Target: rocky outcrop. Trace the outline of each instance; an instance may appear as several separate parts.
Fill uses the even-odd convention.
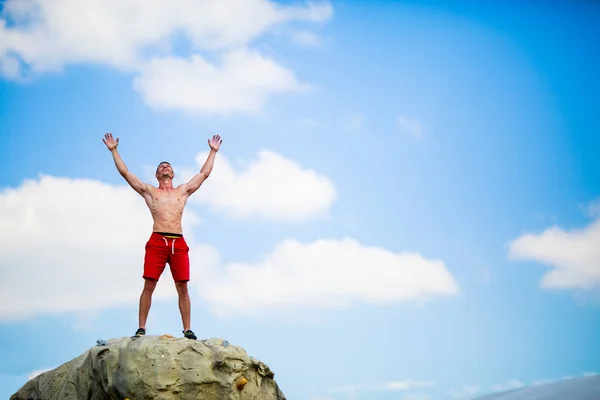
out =
[[[164,400],[211,399],[218,400],[286,400],[274,379],[274,373],[262,362],[249,356],[243,348],[232,345],[222,339],[194,340],[164,336],[147,336],[134,339],[126,337],[101,342],[78,357],[52,370],[39,375],[26,383],[18,392],[11,396],[11,400],[103,400],[107,399],[124,400]]]

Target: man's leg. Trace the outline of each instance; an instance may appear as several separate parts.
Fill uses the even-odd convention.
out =
[[[145,278],[144,287],[140,297],[139,306],[139,328],[144,329],[145,331],[145,327],[151,304],[152,295],[155,289],[157,284],[157,280],[149,278]]]
[[[183,326],[184,332],[190,330],[191,318],[191,304],[188,291],[187,281],[174,282],[177,290],[179,302],[179,308],[181,315]]]
[[[164,241],[161,235],[153,233],[145,246],[144,269],[143,275],[144,281],[144,287],[140,297],[139,306],[139,328],[135,335],[145,335],[145,327],[151,304],[152,295],[159,279],[166,265],[169,253],[169,250]]]
[[[171,254],[169,263],[177,291],[179,301],[179,305],[183,326],[183,332],[185,337],[196,340],[196,337],[190,327],[191,311],[191,304],[188,291],[188,282],[190,278],[189,248],[183,237],[175,239],[173,254]]]

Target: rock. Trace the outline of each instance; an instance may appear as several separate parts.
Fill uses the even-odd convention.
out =
[[[212,399],[217,400],[286,400],[274,379],[274,374],[266,364],[247,355],[246,351],[221,339],[195,340],[184,338],[175,338],[164,336],[145,336],[134,339],[127,337],[112,339],[103,342],[105,346],[94,346],[78,357],[54,369],[41,374],[30,380],[17,392],[11,396],[10,400],[43,400],[48,399],[93,400],[118,399],[143,400],[147,399],[160,400]]]

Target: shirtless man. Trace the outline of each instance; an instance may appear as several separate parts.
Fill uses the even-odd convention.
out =
[[[165,161],[158,165],[155,175],[158,181],[158,188],[143,182],[128,170],[117,150],[119,139],[114,140],[112,134],[108,132],[102,140],[111,152],[118,171],[133,189],[143,197],[151,213],[154,222],[153,231],[145,247],[144,270],[143,274],[144,284],[139,303],[139,327],[134,336],[141,336],[146,334],[145,326],[151,303],[151,299],[159,278],[168,262],[173,277],[178,295],[178,300],[183,326],[184,336],[190,339],[198,339],[190,328],[191,308],[187,284],[190,278],[189,261],[188,253],[189,248],[182,234],[181,218],[188,197],[194,193],[208,177],[212,170],[216,154],[222,141],[219,135],[214,135],[212,140],[208,140],[210,152],[206,161],[199,173],[192,177],[190,181],[174,188],[172,181],[175,175],[171,165]]]

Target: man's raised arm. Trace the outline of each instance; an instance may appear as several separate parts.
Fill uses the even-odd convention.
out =
[[[185,186],[188,196],[194,193],[208,177],[211,173],[216,155],[220,147],[222,141],[219,135],[214,135],[212,140],[208,140],[210,151],[206,161],[199,173],[194,176]]]
[[[119,139],[114,140],[112,134],[108,132],[102,140],[110,151],[111,151],[116,167],[118,171],[124,178],[133,189],[141,195],[144,195],[148,187],[138,178],[134,174],[129,171],[124,162],[121,158],[117,150]]]

